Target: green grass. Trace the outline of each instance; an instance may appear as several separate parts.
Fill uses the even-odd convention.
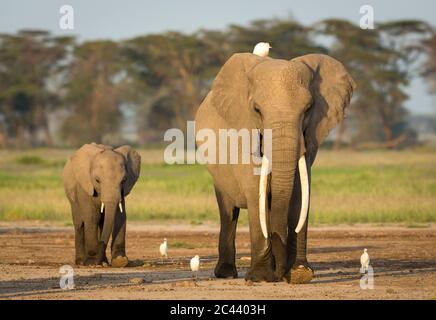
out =
[[[429,151],[377,152],[336,152],[320,151],[312,172],[312,198],[310,216],[310,224],[342,224],[371,223],[375,224],[400,223],[410,227],[419,227],[436,221],[436,152]],[[211,177],[202,165],[166,165],[162,163],[162,150],[141,150],[143,162],[140,179],[127,200],[128,220],[135,221],[180,222],[198,224],[206,222],[219,222],[219,217]],[[38,149],[27,151],[0,151],[0,221],[31,220],[56,220],[67,224],[71,221],[69,205],[64,195],[61,177],[62,167],[71,151]],[[247,216],[244,210],[239,217],[243,225],[247,223]]]
[[[197,246],[191,243],[189,243],[177,241],[175,242],[173,242],[169,245],[171,245],[171,248],[176,248],[191,249],[195,249],[196,247]]]
[[[18,164],[27,165],[40,165],[45,163],[44,159],[38,156],[30,156],[26,155],[28,156],[22,156],[16,159],[16,161]]]

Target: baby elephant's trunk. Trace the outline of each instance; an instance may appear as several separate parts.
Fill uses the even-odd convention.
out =
[[[105,256],[106,249],[111,235],[113,231],[114,227],[115,216],[119,207],[120,202],[116,201],[117,202],[109,202],[103,203],[104,211],[104,222],[99,245],[98,259],[98,263],[102,263]]]

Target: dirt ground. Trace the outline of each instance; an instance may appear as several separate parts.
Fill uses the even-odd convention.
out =
[[[218,228],[214,226],[167,226],[128,224],[127,253],[131,261],[129,266],[123,269],[107,268],[74,267],[75,290],[60,290],[59,285],[60,276],[59,269],[62,265],[73,265],[74,247],[74,233],[71,227],[48,226],[32,223],[0,223],[0,299],[436,299],[436,226],[421,228],[349,226],[339,227],[313,227],[309,233],[309,260],[315,270],[315,277],[310,284],[296,285],[281,283],[259,283],[247,284],[243,278],[249,264],[249,234],[246,228],[239,228],[237,238],[237,262],[239,274],[239,279],[217,279],[213,277],[213,268],[217,258],[217,248]],[[360,287],[360,258],[363,248],[367,248],[374,271],[374,288],[365,290]],[[189,259],[197,253],[201,258],[201,271],[197,282],[190,280]],[[162,262],[159,256],[158,247],[164,237],[168,238],[169,258]]]

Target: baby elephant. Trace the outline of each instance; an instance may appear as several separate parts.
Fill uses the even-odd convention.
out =
[[[84,145],[74,153],[67,162],[63,171],[63,179],[65,192],[70,203],[75,231],[75,242],[76,256],[75,261],[77,265],[101,265],[108,262],[106,255],[106,249],[109,239],[112,233],[111,254],[111,266],[116,267],[124,267],[129,263],[125,252],[126,212],[124,199],[131,191],[139,176],[141,159],[139,154],[128,145],[114,149],[108,146],[93,143]]]

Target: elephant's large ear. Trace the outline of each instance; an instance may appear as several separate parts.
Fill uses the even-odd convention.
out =
[[[313,163],[318,148],[330,132],[337,124],[343,120],[345,108],[349,105],[353,91],[357,86],[343,65],[338,61],[326,55],[316,54],[310,54],[293,59],[292,61],[302,63],[308,67],[314,76],[310,86],[313,97],[313,104],[306,114],[305,119],[306,127],[304,128],[305,132],[306,148],[309,158]]]
[[[91,168],[91,162],[94,156],[105,149],[94,143],[90,144],[86,144],[76,151],[74,155],[70,157],[64,169],[64,185],[66,190],[72,190],[78,183],[86,193],[91,197],[94,193],[94,187],[92,183],[90,170]]]
[[[67,198],[72,202],[74,202],[76,198],[75,195],[75,190],[77,183],[73,173],[72,168],[71,160],[69,159],[68,159],[64,167],[62,175],[63,179],[64,187]]]
[[[141,164],[141,157],[138,152],[137,152],[128,145],[125,145],[115,149],[116,152],[121,153],[124,157],[126,161],[126,170],[127,172],[126,181],[124,182],[123,189],[124,196],[127,196],[130,192],[139,177]]]
[[[249,105],[249,82],[247,74],[252,68],[260,62],[267,59],[250,53],[236,53],[229,58],[218,73],[213,83],[211,94],[211,103],[216,109],[219,115],[227,121],[231,123],[236,121],[239,111],[235,108],[240,108]]]

